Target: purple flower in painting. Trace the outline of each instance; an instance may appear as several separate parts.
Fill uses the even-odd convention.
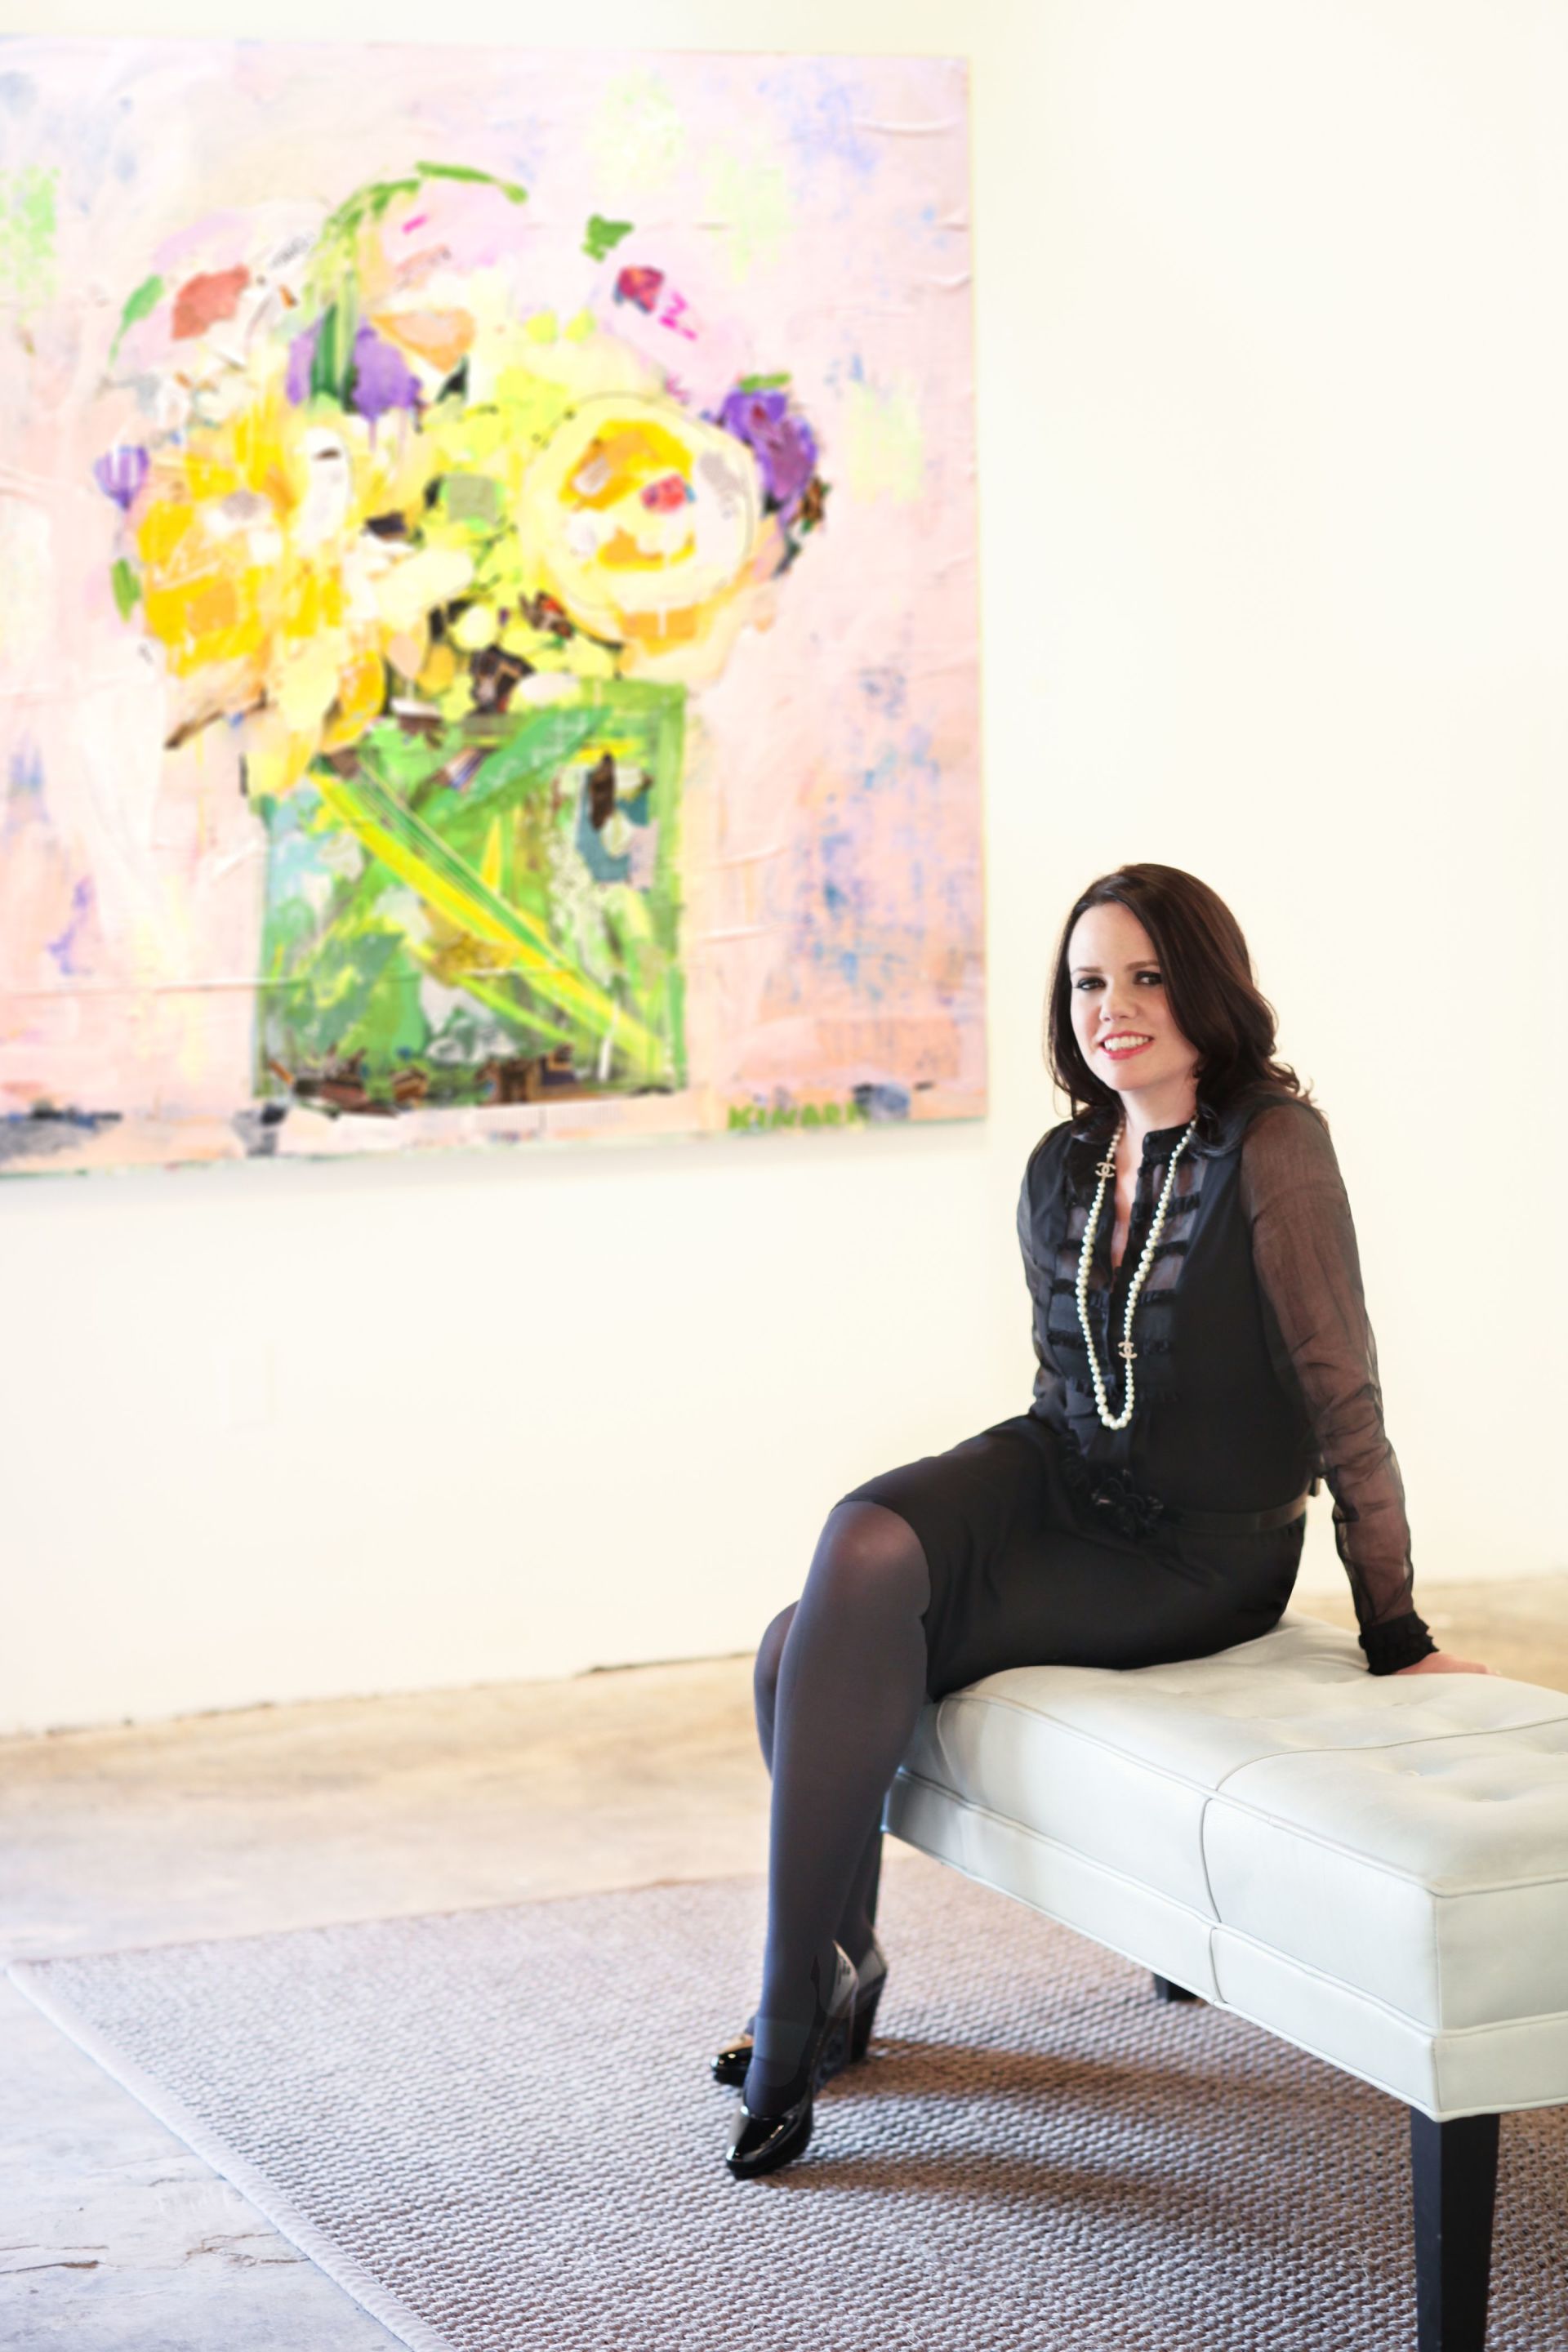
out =
[[[286,396],[292,404],[300,405],[309,398],[311,375],[321,329],[320,321],[296,336],[289,347],[285,382]]]
[[[398,349],[367,325],[361,325],[356,332],[353,350],[352,406],[372,422],[396,407],[417,410],[421,401],[418,383]]]
[[[816,470],[818,453],[816,438],[805,419],[790,411],[788,396],[783,390],[735,390],[726,397],[715,420],[721,428],[751,447],[757,459],[765,490],[789,522]]]
[[[93,472],[98,486],[125,511],[131,507],[146,478],[150,465],[148,451],[140,445],[118,445],[94,464]]]
[[[354,337],[348,405],[373,422],[395,408],[419,409],[421,394],[417,382],[397,348],[367,325],[361,324]],[[296,337],[289,349],[285,383],[286,396],[293,404],[301,404],[310,398],[321,329],[320,321]]]

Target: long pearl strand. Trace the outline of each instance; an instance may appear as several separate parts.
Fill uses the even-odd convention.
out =
[[[1129,1425],[1134,1404],[1133,1348],[1131,1336],[1135,1307],[1164,1224],[1178,1161],[1199,1123],[1194,1116],[1173,1150],[1152,1226],[1126,1297],[1122,1338],[1117,1351],[1125,1364],[1126,1393],[1121,1413],[1114,1417],[1108,1412],[1104,1383],[1087,1313],[1089,1275],[1106,1186],[1116,1173],[1116,1150],[1125,1121],[1098,1167],[1100,1180],[1085,1227],[1080,1250],[1076,1289],[1079,1318],[1087,1349],[1100,1423],[1115,1432]]]

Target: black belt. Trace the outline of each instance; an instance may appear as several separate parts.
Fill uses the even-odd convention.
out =
[[[1181,1508],[1163,1504],[1160,1516],[1160,1521],[1200,1534],[1238,1534],[1271,1531],[1288,1526],[1305,1513],[1312,1489],[1308,1489],[1289,1504],[1250,1513],[1228,1513]]]
[[[1289,1503],[1255,1512],[1224,1512],[1175,1507],[1137,1489],[1127,1470],[1111,1468],[1096,1475],[1071,1439],[1058,1432],[1063,1469],[1069,1484],[1096,1513],[1128,1536],[1145,1537],[1166,1526],[1196,1534],[1241,1535],[1273,1531],[1289,1526],[1303,1515],[1319,1481]]]

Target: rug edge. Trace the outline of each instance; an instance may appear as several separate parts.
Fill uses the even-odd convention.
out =
[[[325,1934],[351,1928],[396,1925],[413,1919],[447,1920],[679,1887],[701,1887],[748,1883],[765,1890],[768,1876],[765,1869],[636,1881],[626,1885],[567,1889],[543,1895],[513,1896],[503,1902],[448,1906],[430,1910],[379,1912],[341,1919],[309,1920],[284,1927],[244,1929],[237,1933],[156,1939],[149,1942],[0,1957],[0,1974],[9,1974],[27,1967],[46,1970],[61,1964],[133,1958],[272,1939],[278,1937]]]
[[[108,2037],[43,1981],[49,1961],[23,1959],[5,1964],[4,1973],[50,2022],[218,2175],[228,2181],[289,2242],[353,2301],[414,2352],[457,2352],[450,2337],[437,2332],[338,2247],[286,2198],[277,2195],[261,2173],[205,2125],[178,2095],[162,2087]]]

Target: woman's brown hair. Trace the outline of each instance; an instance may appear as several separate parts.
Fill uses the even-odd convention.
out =
[[[1256,984],[1249,951],[1237,920],[1216,893],[1194,876],[1167,866],[1145,863],[1122,866],[1093,881],[1075,902],[1063,926],[1047,1008],[1047,1051],[1052,1076],[1081,1120],[1092,1113],[1121,1108],[1121,1096],[1093,1075],[1080,1051],[1072,1025],[1069,943],[1078,919],[1091,907],[1113,902],[1126,908],[1148,931],[1173,1020],[1199,1054],[1196,1080],[1200,1122],[1213,1128],[1241,1097],[1257,1091],[1312,1099],[1293,1069],[1275,1057],[1277,1015]]]

